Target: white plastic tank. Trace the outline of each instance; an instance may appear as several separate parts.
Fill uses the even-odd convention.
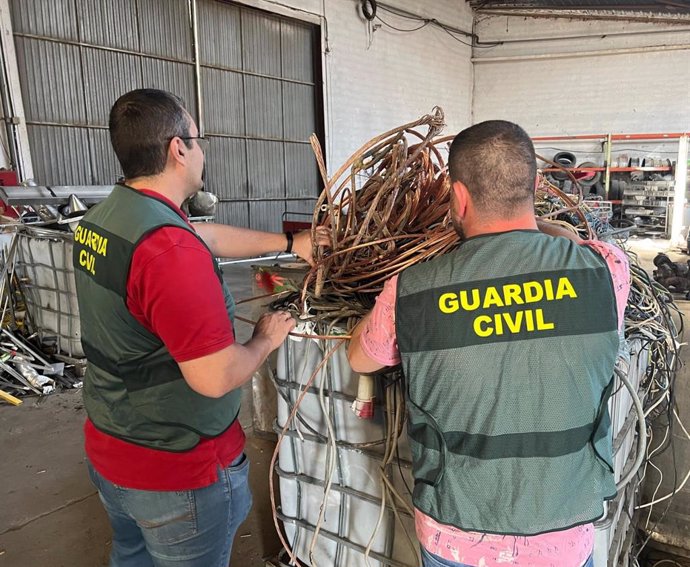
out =
[[[277,472],[280,479],[281,508],[279,512],[289,543],[302,563],[314,567],[390,566],[401,567],[418,567],[420,563],[414,529],[414,520],[401,503],[388,496],[382,513],[381,502],[384,491],[381,475],[381,461],[386,448],[384,410],[379,404],[372,419],[359,419],[350,407],[356,398],[359,376],[350,369],[344,342],[316,377],[299,408],[299,417],[281,443]],[[301,341],[287,340],[279,351],[277,361],[278,406],[277,431],[282,429],[296,399],[324,356],[339,341],[306,339]],[[400,496],[411,506],[412,479],[405,431],[395,453],[399,455],[385,469],[384,473]],[[385,386],[382,379],[376,384],[377,402],[383,402]],[[328,478],[331,483],[323,514],[321,510]],[[319,536],[312,543],[315,527],[320,524]],[[387,388],[401,388],[401,383],[389,384]],[[395,504],[400,521],[396,520]]]
[[[289,544],[302,564],[314,567],[418,567],[420,563],[412,516],[397,502],[399,521],[392,507],[390,494],[381,515],[381,501],[384,491],[380,475],[382,457],[385,451],[386,421],[383,401],[386,388],[400,388],[401,384],[377,380],[377,404],[373,419],[363,420],[355,416],[351,406],[356,397],[359,376],[351,370],[346,355],[346,341],[342,345],[318,373],[300,405],[298,414],[280,447],[277,471],[280,481],[281,506],[279,512]],[[277,360],[278,414],[276,432],[282,430],[295,402],[327,352],[341,341],[304,339],[300,341],[288,339],[279,350]],[[637,498],[636,487],[632,486],[608,506],[606,516],[595,523],[595,567],[613,566],[629,524],[624,508],[631,513]],[[616,482],[630,466],[635,457],[636,423],[630,393],[616,380],[610,404]],[[396,459],[384,470],[398,494],[411,506],[412,477],[407,432],[403,429],[397,444]],[[649,354],[639,340],[630,344],[628,379],[637,390],[646,371]],[[328,478],[331,484],[322,515],[321,510]],[[313,538],[315,527],[321,525],[318,538]]]

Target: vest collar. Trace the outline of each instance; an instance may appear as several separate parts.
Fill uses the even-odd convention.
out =
[[[186,222],[189,224],[188,218],[182,210],[175,203],[165,196],[160,193],[150,189],[144,188],[140,189],[136,189],[123,183],[119,183],[115,185],[130,191],[133,191],[144,197],[154,199],[160,202],[172,210]]]
[[[461,245],[472,241],[511,234],[516,233],[533,233],[542,234],[538,229],[514,229],[514,230],[486,233],[479,234],[472,237],[467,238],[461,242],[460,246]]]

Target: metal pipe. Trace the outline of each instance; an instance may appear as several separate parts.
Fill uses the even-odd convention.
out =
[[[567,135],[545,136],[537,136],[531,138],[533,142],[548,141],[577,140],[581,140],[583,141],[590,140],[602,140],[606,138],[606,134],[592,134],[588,135]]]
[[[62,331],[62,315],[65,311],[63,310],[62,293],[60,293],[60,285],[58,279],[56,270],[52,269],[50,272],[53,278],[53,283],[56,291],[55,295],[57,307],[59,314],[56,318],[56,325],[57,329],[56,333],[58,342],[57,347],[58,351],[68,351],[71,356],[71,349],[65,349],[62,341],[64,338]],[[55,259],[54,248],[50,243],[48,247],[51,266],[56,266],[58,265]],[[71,303],[68,298],[67,303]],[[63,256],[63,262],[66,260]]]
[[[612,140],[616,141],[621,140],[639,141],[652,140],[674,140],[688,135],[688,133],[638,133],[634,134],[610,134]],[[533,142],[571,140],[599,140],[603,141],[610,135],[604,134],[590,134],[588,135],[566,135],[544,136],[536,136],[531,138]]]
[[[278,477],[323,488],[326,485],[324,480],[313,477],[303,474],[291,473],[280,468],[277,464],[275,470]],[[333,490],[375,505],[380,507],[382,500],[375,496],[355,489],[350,487],[337,484],[331,484]],[[412,518],[409,512],[403,508],[399,510],[400,514]],[[386,503],[386,508],[392,510],[394,505]]]
[[[644,30],[625,32],[610,32],[594,34],[586,34],[565,36],[549,37],[522,38],[516,39],[493,39],[495,40],[482,39],[482,43],[489,43],[512,44],[518,43],[541,42],[566,40],[585,39],[600,39],[614,37],[627,36],[644,35],[666,33],[683,33],[690,32],[690,28],[684,28],[680,29]]]
[[[241,203],[264,202],[281,202],[286,201],[290,202],[311,201],[318,201],[317,197],[304,196],[306,197],[268,197],[246,198],[219,198],[218,201],[222,203],[228,202],[231,203]],[[286,211],[287,213],[298,214],[296,211]],[[312,213],[301,213],[307,215],[308,215],[311,220]]]
[[[204,135],[204,127],[203,106],[201,80],[200,68],[199,45],[198,23],[197,0],[189,0],[190,4],[191,25],[192,33],[192,42],[194,63],[195,83],[196,105],[196,116],[199,137]]]
[[[490,0],[484,3],[485,9],[491,9],[491,5],[496,5],[496,8],[506,8],[500,4],[507,4],[512,5],[507,9],[540,9],[552,11],[585,11],[589,12],[602,11],[634,11],[655,10],[660,12],[664,7],[658,4],[674,4],[669,0],[659,0],[652,2],[645,3],[637,1],[633,3],[624,3],[619,1],[613,2],[598,1],[595,6],[587,2],[579,3],[569,0],[561,4],[557,2],[552,3],[540,1],[536,2],[532,1],[519,1],[505,2]],[[686,5],[675,4],[675,6],[679,6],[686,9]],[[536,4],[542,4],[538,7]]]
[[[686,18],[659,18],[639,16],[617,15],[600,15],[590,13],[544,13],[524,11],[498,10],[477,10],[478,14],[493,16],[525,17],[543,19],[566,19],[595,20],[625,22],[660,23],[665,23],[673,25],[685,25],[690,24],[690,19]]]
[[[310,141],[278,138],[257,136],[252,136],[236,134],[230,134],[214,132],[206,132],[206,137],[211,137],[235,139],[264,141],[277,142],[284,142],[310,145]]]
[[[45,357],[41,355],[29,345],[25,342],[12,334],[6,329],[2,329],[2,333],[6,335],[19,349],[22,349],[41,362],[45,366],[50,367],[52,363],[48,361]]]
[[[2,258],[4,261],[0,275],[0,293],[2,296],[2,312],[0,320],[4,322],[9,307],[10,314],[13,314],[13,308],[11,284],[17,262],[16,255],[19,240],[19,236],[15,232],[5,255],[5,250],[2,251]]]
[[[344,495],[340,502],[338,524],[338,535],[344,538],[346,531],[346,523],[347,519],[346,515],[348,507],[347,495]],[[340,375],[338,366],[334,362],[334,358],[338,355],[336,354],[328,360],[325,369],[329,391],[335,391],[334,380],[334,374]],[[330,415],[326,417],[331,419],[332,432],[335,440],[339,439],[339,434],[337,424],[338,420],[336,414],[335,398],[331,395],[328,399]],[[345,479],[343,472],[343,465],[341,451],[337,444],[335,444],[336,457],[336,466],[339,484],[345,484]],[[339,566],[343,551],[342,545],[338,544],[336,548],[335,564]],[[333,348],[333,341],[327,341],[324,345],[324,350]]]
[[[634,478],[645,459],[647,443],[647,436],[645,416],[640,399],[635,389],[628,380],[624,372],[619,368],[615,366],[615,373],[630,393],[638,419],[638,442],[636,459],[630,469],[621,479],[616,485],[616,490],[619,492]]]
[[[66,39],[49,37],[36,34],[21,32],[16,32],[13,36],[61,44],[91,48],[91,49],[135,56],[156,60],[159,60],[191,66],[195,66],[195,62],[157,54],[151,54],[120,48],[111,47],[79,41]],[[240,68],[230,67],[220,65],[200,64],[200,68],[225,71],[262,78],[266,78],[280,81],[308,86],[317,86],[314,82],[305,81],[296,79],[280,77],[246,70]]]
[[[521,61],[538,61],[560,59],[593,57],[604,56],[628,54],[690,50],[690,44],[676,44],[674,45],[664,45],[610,49],[594,51],[579,51],[554,53],[523,55],[487,57],[472,57],[471,62],[476,64],[485,63],[510,62]]]
[[[100,125],[75,122],[62,122],[46,121],[30,120],[25,122],[28,125],[46,126],[59,127],[65,127],[86,129],[99,130],[108,130],[108,126],[104,126]]]
[[[154,55],[126,49],[122,48],[115,48],[102,45],[62,38],[57,38],[22,32],[16,32],[13,36],[23,38],[39,40],[57,44],[91,48],[96,50],[105,51],[142,57],[156,60],[160,60],[188,65],[193,65],[193,62],[172,57],[160,55]]]
[[[606,142],[606,149],[605,168],[606,166],[605,174],[604,195],[607,200],[609,196],[610,183],[611,165],[612,139],[611,134],[608,134]]]
[[[675,176],[674,198],[673,211],[671,222],[671,239],[673,243],[683,245],[682,232],[685,208],[686,193],[690,137],[686,134],[679,139],[678,154]]]
[[[296,257],[291,254],[282,253],[272,256],[265,256],[233,260],[220,261],[217,263],[221,266],[231,265],[259,261],[271,261],[287,259],[293,259]]]
[[[290,440],[290,448],[293,466],[296,472],[302,468],[298,464],[300,454],[297,450],[296,444],[293,437]],[[301,517],[302,505],[302,485],[297,482],[296,491],[296,506],[297,512]],[[288,377],[292,374],[290,371],[290,359],[291,345],[289,340],[285,348],[286,358],[286,369]],[[296,549],[300,539],[301,534],[301,530],[295,529],[292,545],[292,549]],[[289,402],[289,411],[291,411],[299,396],[295,391],[294,399],[290,400],[289,393],[287,399]],[[313,347],[311,341],[307,343],[305,351]],[[294,423],[292,427],[296,429],[297,425]],[[304,359],[307,360],[305,352]]]
[[[612,134],[611,136],[612,140],[642,140],[671,139],[678,139],[684,136],[688,136],[688,133],[650,133],[646,134],[642,133],[643,134]]]
[[[25,377],[10,366],[0,361],[0,369],[18,381],[25,386],[29,388],[37,394],[42,395],[43,392],[31,384]]]
[[[11,138],[7,142],[15,147],[17,172],[21,181],[34,177],[31,153],[26,122],[26,116],[23,101],[10,11],[9,0],[0,0],[0,41],[2,53],[2,70],[4,75],[8,95],[7,104],[10,115],[4,118],[9,121]]]
[[[8,153],[6,157],[8,161],[8,165],[12,168],[16,168],[19,161],[18,149],[14,137],[14,129],[11,118],[13,114],[10,101],[11,99],[5,62],[5,55],[3,50],[0,50],[1,66],[2,71],[0,78],[2,91],[1,93],[3,118],[5,125],[5,136],[7,141]]]
[[[253,77],[270,79],[288,83],[296,84],[306,86],[317,86],[314,82],[290,78],[245,70],[240,68],[226,66],[215,64],[215,65],[200,63],[200,68],[225,71],[253,76]]]
[[[366,448],[354,447],[347,443],[336,440],[336,445],[342,449],[363,455],[368,458],[379,463],[381,460],[381,454]],[[326,441],[312,434],[303,432],[298,432],[295,430],[289,430],[285,432],[285,436],[298,439],[301,441],[305,440],[323,445]],[[412,462],[401,458],[395,458],[393,462],[405,468],[412,468]],[[282,433],[282,427],[278,427],[276,419],[273,429],[276,434]]]
[[[325,388],[324,393],[325,396],[334,398],[349,403],[356,401],[356,397],[337,391],[332,391]],[[277,386],[288,389],[299,390],[300,392],[304,390],[301,384],[286,380],[280,379],[276,377],[274,380]],[[318,395],[319,389],[313,386],[306,389],[311,394]]]

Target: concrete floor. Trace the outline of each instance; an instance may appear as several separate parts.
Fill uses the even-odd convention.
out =
[[[95,489],[90,482],[86,471],[82,429],[86,415],[79,390],[73,390],[38,398],[24,398],[24,404],[15,407],[0,403],[0,567],[99,567],[107,565],[110,550],[111,529]],[[251,463],[250,479],[254,500],[253,508],[247,521],[240,527],[234,544],[231,565],[245,567],[264,566],[263,558],[276,556],[280,548],[273,524],[267,486],[269,465],[275,442],[253,434],[251,408],[251,384],[243,387],[243,404],[240,420],[247,434],[246,451]],[[225,277],[237,300],[251,297],[253,276],[249,263],[224,268]],[[236,327],[237,338],[243,342],[251,336],[252,327],[239,321]],[[250,303],[238,306],[238,315],[250,318],[254,306]]]
[[[0,553],[0,567],[100,567],[106,565],[110,549],[110,527],[95,490],[87,477],[83,447],[82,427],[85,417],[80,391],[70,391],[41,398],[26,398],[24,404],[18,407],[0,405]],[[274,556],[280,548],[272,522],[267,486],[269,464],[274,443],[253,434],[250,397],[252,388],[244,387],[245,402],[240,418],[248,433],[247,453],[252,463],[251,481],[254,498],[254,506],[247,521],[240,527],[233,551],[231,565],[245,567],[264,566],[263,558]],[[252,272],[248,263],[225,268],[226,279],[238,300],[252,295]],[[653,257],[668,246],[664,240],[631,241],[633,248],[638,251],[644,266],[650,268]],[[251,335],[251,327],[238,322],[237,333],[241,342]],[[239,307],[238,314],[251,318],[252,304],[246,304]],[[690,360],[690,352],[686,347],[684,359]]]
[[[28,399],[19,407],[0,406],[1,457],[0,462],[0,567],[100,567],[107,564],[110,548],[111,529],[97,494],[89,480],[86,471],[82,430],[85,414],[79,390],[37,398]],[[251,431],[251,416],[243,420],[247,426],[248,441],[246,451],[251,463],[251,483],[255,502],[250,516],[238,532],[233,551],[231,565],[252,567],[264,565],[262,558],[276,554],[280,548],[272,522],[267,489],[268,467],[274,445],[272,441],[255,437]]]

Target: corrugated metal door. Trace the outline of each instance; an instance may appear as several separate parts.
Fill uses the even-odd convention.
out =
[[[193,117],[196,113],[194,52],[188,0],[11,0],[12,21],[35,176],[38,184],[55,185],[111,184],[120,176],[120,169],[109,143],[107,124],[109,108],[119,95],[138,87],[155,87],[172,91],[184,98]],[[286,210],[310,211],[319,188],[316,166],[307,137],[321,126],[319,65],[315,49],[319,28],[256,10],[211,0],[198,0],[202,99],[207,136],[213,138],[207,161],[207,188],[221,198],[217,220],[257,228],[279,230],[281,214]]]
[[[308,139],[322,122],[319,116],[320,79],[315,59],[318,53],[318,27],[242,6],[206,0],[199,3],[199,37],[203,104],[207,137],[212,138],[207,168],[207,185],[220,199],[218,217],[221,222],[266,230],[280,230],[280,216],[286,211],[311,212],[319,185],[317,166]]]
[[[110,146],[107,127],[109,109],[118,96],[131,89],[150,86],[172,90],[194,105],[194,73],[192,45],[186,1],[148,0],[31,0],[12,0],[12,16],[19,71],[36,180],[40,184],[55,185],[112,184],[120,174],[120,168]]]

